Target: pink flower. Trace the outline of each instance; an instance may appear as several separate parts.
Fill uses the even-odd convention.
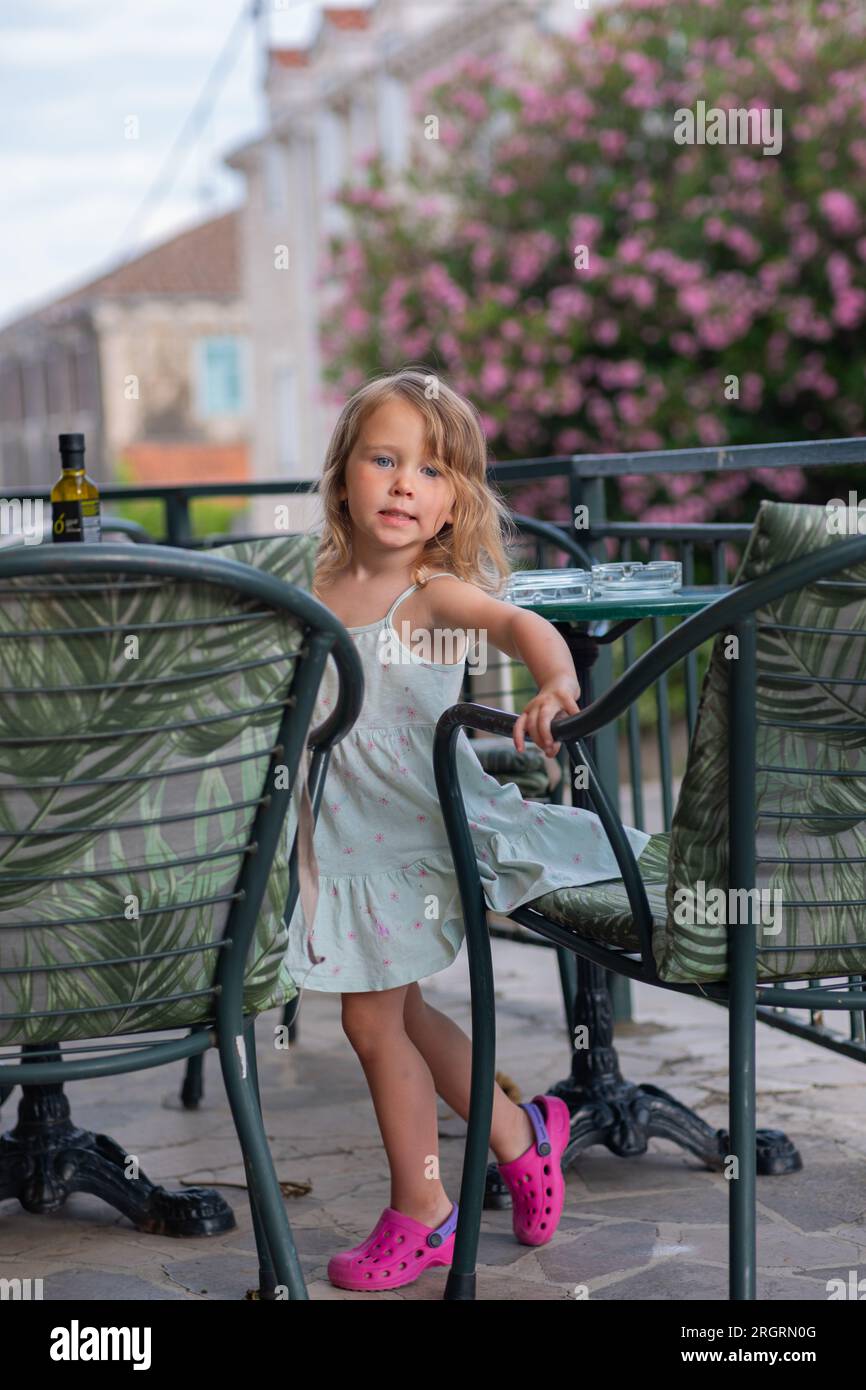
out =
[[[485,395],[489,396],[499,394],[507,385],[509,378],[509,374],[502,363],[494,360],[485,363],[480,376],[480,386]]]
[[[608,318],[600,320],[595,326],[594,335],[597,342],[604,346],[609,346],[616,342],[620,335],[620,331],[619,326],[615,320]]]
[[[704,315],[709,309],[711,304],[711,296],[706,288],[698,285],[691,285],[683,288],[679,291],[678,300],[681,306],[689,313],[694,316]]]
[[[837,189],[826,192],[819,197],[819,205],[824,215],[830,223],[833,232],[839,235],[851,235],[860,227],[860,214],[854,199],[846,192]]]
[[[629,139],[623,130],[602,130],[598,137],[599,148],[603,154],[609,157],[615,157],[623,151]]]
[[[842,328],[849,329],[857,327],[861,322],[866,312],[866,294],[862,289],[848,288],[843,291],[833,308],[832,315],[835,322]]]

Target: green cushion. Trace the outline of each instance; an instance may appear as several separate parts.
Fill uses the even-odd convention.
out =
[[[590,884],[556,890],[532,902],[530,906],[560,925],[573,929],[575,933],[605,945],[626,950],[639,950],[640,946],[624,885],[619,878]],[[655,927],[664,925],[666,909],[665,900],[670,834],[654,834],[637,861],[645,887]]]
[[[0,739],[22,740],[19,745],[0,742],[0,967],[37,967],[15,975],[0,974],[0,1013],[62,1010],[61,1019],[31,1017],[22,1024],[0,1018],[0,1043],[63,1040],[188,1026],[213,1014],[207,995],[130,1012],[120,1004],[209,989],[218,952],[197,950],[137,964],[57,971],[51,965],[202,946],[222,936],[256,805],[174,821],[164,819],[259,798],[282,709],[212,721],[217,714],[271,702],[285,684],[286,660],[220,676],[223,667],[297,651],[302,633],[290,615],[149,631],[143,624],[257,612],[263,606],[220,586],[163,580],[137,592],[103,581],[76,597],[72,581],[58,575],[0,580],[0,634],[4,687],[65,688],[130,678],[123,690],[8,695],[0,697]],[[285,967],[288,862],[276,855],[250,952],[244,987],[244,1009],[259,1012],[293,998],[298,989]],[[317,537],[279,536],[222,546],[216,556],[254,566],[309,589]],[[9,630],[101,626],[116,623],[113,633],[3,640]],[[197,670],[217,671],[206,683],[143,684]],[[132,729],[122,740],[73,741],[75,734]],[[44,782],[116,777],[109,783],[70,790]],[[8,834],[26,825],[56,834],[16,842]],[[155,910],[203,898],[219,900],[180,911]],[[179,861],[217,850],[227,854],[199,865]],[[45,927],[23,925],[71,918],[103,920]],[[167,771],[198,763],[202,769],[169,777]],[[26,875],[50,873],[48,883],[27,884]],[[108,832],[85,829],[107,821]],[[187,726],[165,735],[170,722]],[[138,637],[137,657],[126,640]],[[216,765],[247,753],[246,761]]]
[[[808,946],[808,951],[759,951],[759,979],[822,977],[866,971],[866,950],[839,950],[841,943],[866,940],[864,907],[833,907],[834,898],[863,898],[866,816],[866,641],[857,637],[758,629],[757,766],[758,821],[756,886],[803,905],[782,907],[782,932],[771,936],[757,925],[758,946]],[[681,888],[694,893],[702,879],[706,890],[728,886],[728,752],[734,732],[728,728],[728,660],[723,652],[727,634],[720,634],[714,644],[672,827],[666,919],[654,935],[654,952],[660,977],[671,982],[714,982],[726,977],[727,933],[724,925],[684,926],[673,919]],[[762,502],[736,582],[742,583],[813,550],[837,543],[823,507]],[[866,631],[866,590],[842,586],[836,576],[788,595],[756,613],[758,622]],[[860,564],[848,577],[865,584],[866,565]],[[863,734],[837,732],[835,727],[860,723]],[[794,719],[814,726],[806,730],[783,727]],[[801,683],[783,679],[807,673],[816,678]],[[815,863],[816,857],[840,859],[838,865]],[[808,818],[789,818],[772,814],[805,812]],[[772,864],[772,858],[799,859],[800,863]],[[843,770],[848,776],[818,776]]]

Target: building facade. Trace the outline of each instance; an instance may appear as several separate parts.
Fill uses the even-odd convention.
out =
[[[409,94],[414,84],[463,54],[521,53],[546,31],[571,32],[582,18],[573,0],[374,0],[368,7],[324,8],[314,41],[303,47],[288,47],[270,37],[264,69],[268,127],[263,136],[229,153],[226,162],[246,178],[241,237],[242,276],[249,313],[255,396],[257,407],[251,458],[251,475],[258,478],[317,479],[321,474],[327,442],[341,404],[323,390],[319,327],[323,296],[318,269],[329,231],[342,231],[341,210],[330,201],[339,185],[362,178],[365,158],[380,153],[397,184],[424,132],[410,114]],[[292,530],[315,529],[322,520],[317,501],[296,496],[288,500]],[[254,507],[255,531],[273,530],[275,498]]]
[[[35,486],[53,482],[59,472],[57,434],[77,430],[85,433],[87,472],[98,482],[125,480],[147,483],[244,480],[248,477],[253,399],[247,308],[241,290],[239,238],[241,217],[235,210],[188,230],[0,330],[0,487]]]

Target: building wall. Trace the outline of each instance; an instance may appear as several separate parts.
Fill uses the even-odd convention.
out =
[[[0,488],[43,486],[54,482],[60,471],[57,435],[63,432],[82,432],[86,435],[88,472],[97,482],[105,476],[102,439],[99,345],[89,315],[84,313],[58,327],[49,327],[37,321],[8,330],[0,336]]]
[[[127,454],[135,480],[146,482],[241,479],[249,477],[249,438],[255,403],[246,303],[240,298],[230,300],[144,296],[140,299],[102,299],[68,317],[33,318],[0,334],[0,487],[47,486],[59,477],[58,433],[79,431],[85,434],[87,472],[98,484],[117,481],[119,459]],[[220,399],[206,381],[201,344],[209,338],[223,349],[227,340],[238,340],[245,386],[241,409],[220,410]]]
[[[206,299],[146,297],[139,300],[105,300],[93,310],[99,343],[106,457],[112,469],[127,446],[142,441],[173,443],[185,441],[226,445],[247,444],[253,408],[252,387],[246,305],[239,299],[228,302]],[[246,403],[242,413],[209,414],[200,409],[198,344],[205,338],[239,338],[246,380]]]
[[[303,64],[271,65],[267,92],[272,126],[267,137],[230,156],[228,163],[245,173],[247,184],[242,236],[244,280],[248,301],[258,407],[252,444],[252,469],[254,477],[320,479],[327,443],[348,388],[338,402],[323,396],[318,323],[327,286],[319,283],[318,271],[329,233],[341,229],[340,210],[328,205],[331,192],[342,182],[363,178],[362,156],[381,151],[396,183],[412,157],[413,143],[424,135],[410,126],[408,102],[410,85],[459,54],[519,53],[544,29],[572,29],[581,19],[571,0],[481,0],[470,9],[459,0],[444,0],[436,5],[379,0],[366,30],[324,31]],[[317,500],[291,499],[291,529],[316,529],[322,522]],[[273,529],[273,501],[257,508],[256,530]],[[275,247],[288,248],[288,267],[275,271]]]

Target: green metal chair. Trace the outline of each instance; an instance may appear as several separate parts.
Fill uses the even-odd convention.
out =
[[[755,1022],[759,1005],[864,1010],[866,998],[858,978],[866,972],[866,934],[863,930],[866,841],[866,537],[832,536],[824,508],[763,502],[732,592],[664,637],[582,713],[554,722],[554,737],[566,742],[573,763],[589,767],[592,800],[622,871],[620,879],[550,893],[513,912],[514,919],[567,950],[632,979],[715,1000],[729,1009],[730,1152],[739,1175],[730,1182],[729,1268],[731,1300],[755,1299],[756,1236]],[[473,1046],[472,1090],[455,1255],[445,1298],[471,1300],[491,1116],[495,1037],[493,978],[485,906],[455,768],[455,739],[463,726],[507,734],[515,716],[463,703],[444,713],[438,724],[433,757],[437,786],[461,888],[471,977]],[[582,742],[625,712],[664,673],[710,637],[715,638],[670,834],[655,835],[637,862]],[[762,917],[775,898],[756,899],[755,892],[781,893],[782,931]],[[700,907],[701,883],[707,905],[719,889],[724,905],[721,924]],[[573,1130],[564,1167],[581,1146]],[[809,985],[820,979],[841,981],[824,988]]]
[[[216,1047],[245,1165],[264,1297],[281,1285],[294,1300],[307,1295],[262,1121],[256,1069],[254,1018],[298,994],[285,965],[287,923],[300,893],[308,916],[318,886],[310,850],[331,748],[356,722],[363,698],[363,672],[354,645],[333,615],[291,580],[306,560],[285,536],[204,555],[162,546],[116,544],[21,547],[0,558],[0,861],[0,1083],[23,1086],[19,1127],[0,1137],[0,1199],[16,1197],[32,1212],[56,1210],[75,1189],[101,1195],[142,1229],[181,1235],[232,1228],[234,1217],[219,1195],[202,1188],[174,1194],[127,1174],[124,1150],[105,1135],[89,1135],[72,1127],[62,1083],[160,1066]],[[318,730],[308,729],[328,655],[340,674],[337,709]],[[179,1031],[185,1035],[155,1040],[139,1035]]]

